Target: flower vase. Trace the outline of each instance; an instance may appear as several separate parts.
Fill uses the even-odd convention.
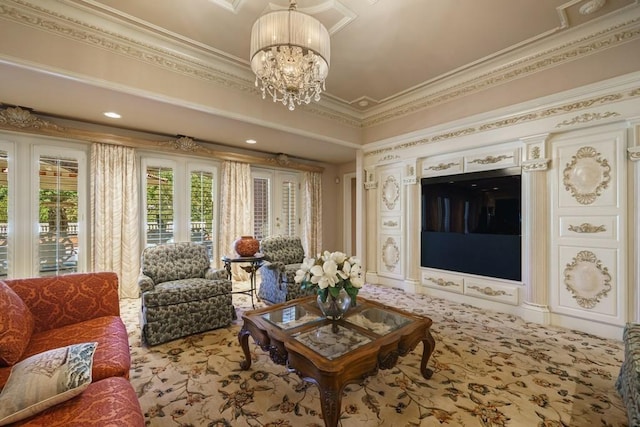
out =
[[[332,320],[340,320],[351,306],[351,298],[345,290],[341,288],[338,295],[334,297],[330,292],[327,292],[327,298],[323,303],[322,296],[318,293],[317,302],[325,318]]]

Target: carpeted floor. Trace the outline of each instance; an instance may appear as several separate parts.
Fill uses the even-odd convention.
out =
[[[367,284],[359,295],[432,318],[436,349],[428,364],[435,374],[427,381],[420,374],[421,343],[413,352],[399,360],[395,368],[380,371],[360,384],[347,386],[342,402],[340,426],[485,426],[577,426],[606,427],[627,426],[626,412],[613,386],[623,358],[623,343],[572,331],[526,323],[522,319],[422,295],[407,294],[401,291]],[[123,300],[122,316],[128,328],[132,355],[131,381],[136,388],[148,426],[231,426],[308,427],[323,426],[317,388],[272,362],[267,354],[249,340],[253,360],[250,370],[242,371],[239,366],[242,356],[237,337],[241,320],[228,327],[149,348],[140,344],[139,300]],[[238,315],[251,308],[249,297],[242,295],[233,295]]]

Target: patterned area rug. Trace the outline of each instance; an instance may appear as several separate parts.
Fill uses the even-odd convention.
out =
[[[341,426],[541,426],[627,426],[626,412],[613,386],[624,354],[621,341],[607,340],[579,332],[527,323],[515,316],[492,312],[423,295],[407,294],[401,291],[367,284],[359,294],[433,319],[432,333],[436,341],[436,348],[428,364],[435,374],[427,381],[420,374],[421,343],[411,353],[400,359],[394,369],[384,370],[360,383],[348,386],[342,400]],[[240,370],[239,363],[243,358],[237,337],[241,320],[228,327],[149,348],[140,344],[139,300],[123,300],[122,316],[128,328],[132,354],[131,381],[136,389],[148,426],[302,426],[311,427],[322,426],[318,389],[274,362],[249,338],[253,366],[247,371]],[[249,296],[233,295],[238,315],[251,308]]]

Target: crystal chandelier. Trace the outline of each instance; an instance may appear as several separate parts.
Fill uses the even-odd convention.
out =
[[[289,9],[271,12],[262,16],[254,23],[251,34],[251,44],[250,53],[251,67],[256,76],[256,87],[260,88],[264,100],[268,94],[275,102],[281,102],[290,110],[294,110],[296,105],[309,104],[312,99],[319,101],[320,95],[325,88],[325,79],[328,73],[330,57],[330,37],[325,27],[315,18],[297,11],[295,0],[290,0]]]

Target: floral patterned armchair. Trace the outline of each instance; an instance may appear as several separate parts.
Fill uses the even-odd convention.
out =
[[[229,325],[235,316],[235,310],[232,304],[232,284],[224,269],[211,269],[206,247],[197,243],[185,242],[181,243],[163,244],[146,248],[141,256],[141,273],[138,279],[141,295],[142,316],[141,321],[143,340],[149,345],[154,345],[185,336]]]
[[[300,237],[275,235],[263,238],[260,245],[260,252],[265,255],[265,261],[259,270],[261,281],[257,296],[265,302],[274,304],[313,294],[314,289],[302,290],[300,284],[294,281],[296,273],[304,259],[304,251]]]

